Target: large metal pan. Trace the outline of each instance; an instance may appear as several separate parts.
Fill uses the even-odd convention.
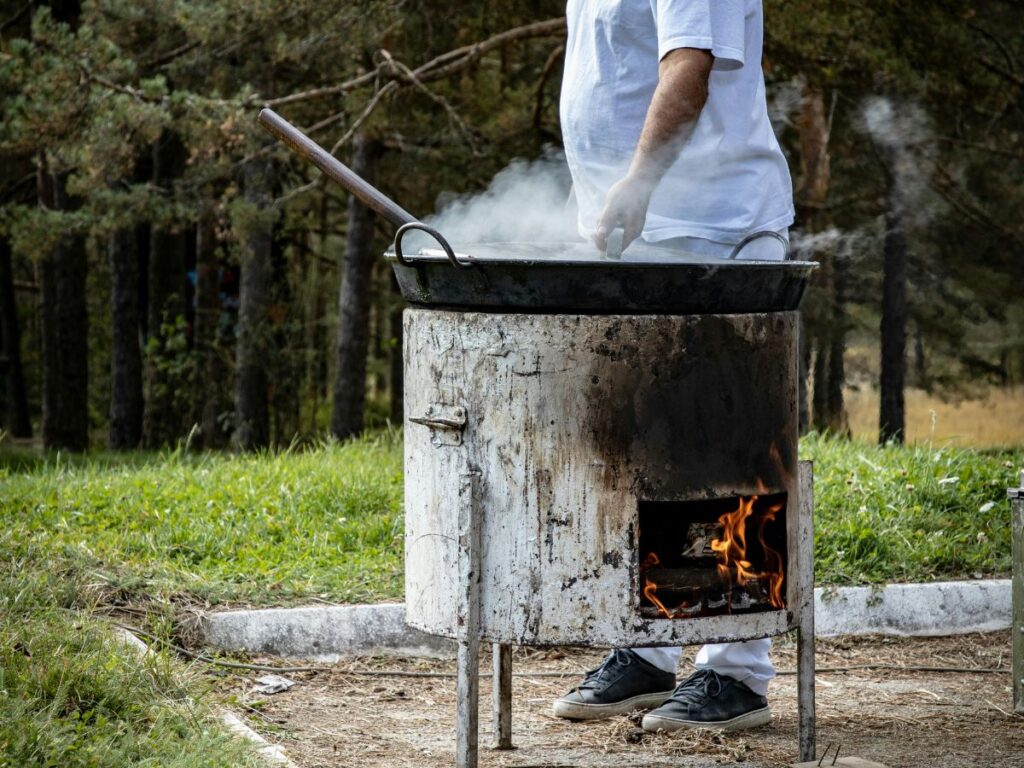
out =
[[[265,128],[397,227],[395,241],[386,256],[392,265],[404,299],[413,304],[493,311],[652,314],[722,314],[787,311],[797,309],[816,262],[794,261],[759,261],[737,258],[750,240],[775,233],[753,233],[736,246],[730,259],[711,259],[647,245],[633,244],[620,261],[605,259],[588,243],[488,243],[460,244],[458,253],[439,233],[393,202],[272,110],[264,109],[258,119]],[[412,255],[402,246],[408,233],[417,230],[427,233],[440,247],[421,247]]]

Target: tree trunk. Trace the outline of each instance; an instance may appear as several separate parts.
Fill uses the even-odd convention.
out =
[[[404,416],[404,378],[403,337],[403,301],[395,279],[393,273],[390,278],[392,308],[389,317],[390,333],[391,337],[390,354],[390,417],[393,424],[402,425]]]
[[[800,436],[806,434],[810,425],[810,411],[808,393],[808,380],[811,364],[811,347],[808,337],[808,332],[805,315],[801,311],[799,320],[798,339],[798,427]]]
[[[337,371],[333,394],[332,431],[340,440],[360,434],[364,425],[363,412],[365,401],[372,265],[374,260],[373,247],[373,213],[353,197],[348,204],[348,225],[339,296],[339,326],[337,346]],[[356,140],[353,158],[353,170],[369,182],[373,184],[380,147],[376,141],[361,136]]]
[[[305,431],[311,435],[316,434],[318,430],[317,416],[319,407],[321,388],[320,374],[323,306],[321,296],[320,264],[321,252],[326,252],[327,222],[327,195],[323,195],[320,204],[320,219],[318,243],[315,251],[312,244],[312,238],[307,230],[308,260],[305,283],[307,287],[307,296],[305,324],[305,372],[307,395],[310,411],[309,427]]]
[[[219,340],[219,324],[221,313],[219,264],[215,232],[216,221],[212,210],[207,204],[201,206],[196,238],[196,309],[193,335],[200,394],[192,420],[200,425],[203,448],[218,449],[227,446],[228,435],[224,428],[222,416],[231,407],[225,396],[224,384],[229,374]]]
[[[273,354],[267,362],[272,374],[269,388],[272,431],[271,436],[277,444],[288,444],[299,434],[299,412],[301,389],[301,359],[302,339],[297,329],[298,324],[292,322],[295,303],[290,280],[288,260],[286,254],[286,243],[278,228],[272,239],[271,261],[272,275],[271,282],[272,290],[270,312]]]
[[[833,270],[832,274],[833,294],[831,337],[829,351],[828,382],[825,399],[828,416],[827,425],[830,432],[839,435],[850,436],[844,399],[846,338],[849,322],[846,314],[847,290],[847,266],[842,251],[836,251],[833,255]]]
[[[800,413],[801,432],[805,429],[809,417],[818,431],[832,431],[843,419],[841,389],[844,382],[832,382],[832,375],[843,371],[842,356],[846,339],[836,343],[835,333],[843,333],[835,323],[836,317],[843,312],[842,299],[835,293],[834,270],[835,255],[830,253],[815,254],[823,264],[815,278],[815,289],[828,298],[821,303],[820,316],[812,318],[810,335],[807,322],[801,325],[801,344],[806,366],[810,366],[810,347],[815,349],[813,407],[808,415],[806,385],[806,367],[802,371]],[[830,186],[830,127],[821,89],[808,84],[803,91],[798,122],[801,167],[795,199],[800,218],[807,232],[821,232],[828,226],[827,215],[824,209]],[[833,390],[837,384],[841,390],[838,400],[834,397]],[[832,361],[833,353],[840,355],[838,360]]]
[[[812,420],[815,431],[824,432],[828,430],[827,409],[827,398],[829,363],[829,349],[823,338],[819,337],[814,359],[813,378],[812,413]]]
[[[153,226],[150,235],[147,283],[147,345],[149,354],[145,369],[144,445],[155,448],[175,441],[183,432],[188,411],[183,412],[177,399],[185,393],[179,391],[180,382],[169,380],[151,358],[168,354],[166,347],[169,338],[165,328],[186,314],[186,233],[181,227]],[[181,178],[185,170],[186,150],[180,138],[174,133],[164,132],[153,147],[153,183],[171,193],[175,179]]]
[[[374,398],[380,398],[387,386],[387,361],[388,357],[385,351],[385,335],[388,325],[385,319],[386,301],[386,284],[387,274],[382,281],[379,271],[375,269],[371,281],[373,288],[371,294],[372,323],[371,346],[374,371],[372,390]],[[376,259],[372,259],[373,265],[380,262]]]
[[[907,305],[906,283],[907,279],[907,240],[904,202],[899,176],[902,171],[900,165],[904,160],[899,149],[887,152],[887,195],[885,216],[884,261],[881,330],[881,355],[879,443],[893,441],[903,444],[905,436],[905,406],[904,402]]]
[[[6,238],[0,238],[0,355],[3,359],[3,370],[6,381],[4,403],[5,407],[4,426],[12,435],[21,439],[33,436],[22,363],[20,329],[13,278],[13,265],[10,244]]]
[[[914,337],[914,359],[915,383],[917,387],[928,392],[931,390],[928,374],[927,362],[925,352],[923,337],[921,330],[917,327]],[[1003,376],[1001,376],[1002,382],[1005,385],[1008,378],[1007,367],[1007,355],[1005,349],[1001,356],[1000,362],[1000,366]]]
[[[42,255],[39,262],[40,309],[43,367],[43,398],[42,431],[44,448],[84,451],[88,445],[88,319],[86,299],[87,255],[84,239],[79,236],[69,235],[62,238],[52,252]],[[57,211],[69,211],[73,208],[66,194],[66,173],[50,174],[45,159],[41,158],[39,173],[39,201],[42,206]]]
[[[262,157],[248,162],[244,172],[244,197],[250,207],[248,219],[240,229],[245,242],[241,254],[240,301],[237,338],[235,382],[235,430],[232,442],[238,450],[253,450],[269,444],[268,380],[267,369],[270,335],[268,311],[270,307],[272,266],[272,227],[268,212],[270,205],[270,162]]]
[[[108,443],[111,449],[126,450],[138,448],[142,437],[143,403],[142,360],[140,345],[139,264],[136,232],[134,228],[119,230],[111,235],[107,245],[111,274],[111,390]]]
[[[843,436],[848,433],[843,390],[845,383],[845,368],[844,361],[847,331],[845,277],[844,267],[841,256],[837,251],[831,249],[819,256],[821,264],[819,279],[823,290],[829,294],[825,314],[818,321],[814,375],[813,408],[813,422],[815,430]]]

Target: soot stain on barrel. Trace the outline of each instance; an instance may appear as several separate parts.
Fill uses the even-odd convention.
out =
[[[601,361],[586,376],[591,407],[586,431],[604,462],[623,468],[632,476],[632,491],[638,498],[661,499],[711,497],[756,485],[758,479],[771,489],[782,489],[795,464],[796,427],[792,404],[796,384],[791,358],[795,341],[794,318],[781,315],[705,315],[680,317],[666,332],[664,322],[649,322],[643,317],[614,320],[603,332],[589,337],[591,347]]]

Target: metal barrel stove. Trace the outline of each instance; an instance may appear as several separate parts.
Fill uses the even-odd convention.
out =
[[[743,640],[798,631],[800,759],[814,759],[813,616],[813,490],[810,464],[798,462],[798,308],[813,262],[688,261],[650,248],[651,261],[609,262],[570,244],[507,243],[471,244],[456,252],[441,235],[397,206],[271,112],[265,110],[260,122],[399,227],[389,255],[408,307],[404,315],[406,608],[409,625],[458,640],[457,767],[477,765],[478,662],[481,641],[494,643],[494,746],[511,748],[511,647],[517,645],[648,646]],[[408,253],[402,240],[412,230],[422,230],[440,246]]]

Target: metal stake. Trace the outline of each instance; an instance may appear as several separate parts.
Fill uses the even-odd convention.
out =
[[[1024,472],[1021,472],[1020,488],[1010,488],[1012,541],[1012,655],[1013,701],[1014,712],[1024,715]]]
[[[461,475],[458,493],[459,536],[458,547],[458,561],[460,589],[457,610],[458,637],[456,694],[457,698],[456,768],[478,768],[479,651],[480,647],[480,521],[477,506],[479,473],[468,471]]]
[[[508,644],[494,643],[493,648],[493,668],[492,689],[494,749],[503,750],[513,749],[512,738],[512,647]]]
[[[797,571],[800,582],[800,595],[799,618],[797,630],[797,672],[800,761],[814,761],[816,746],[815,671],[813,530],[814,499],[813,494],[813,464],[802,460],[799,464],[798,555],[799,559]]]

